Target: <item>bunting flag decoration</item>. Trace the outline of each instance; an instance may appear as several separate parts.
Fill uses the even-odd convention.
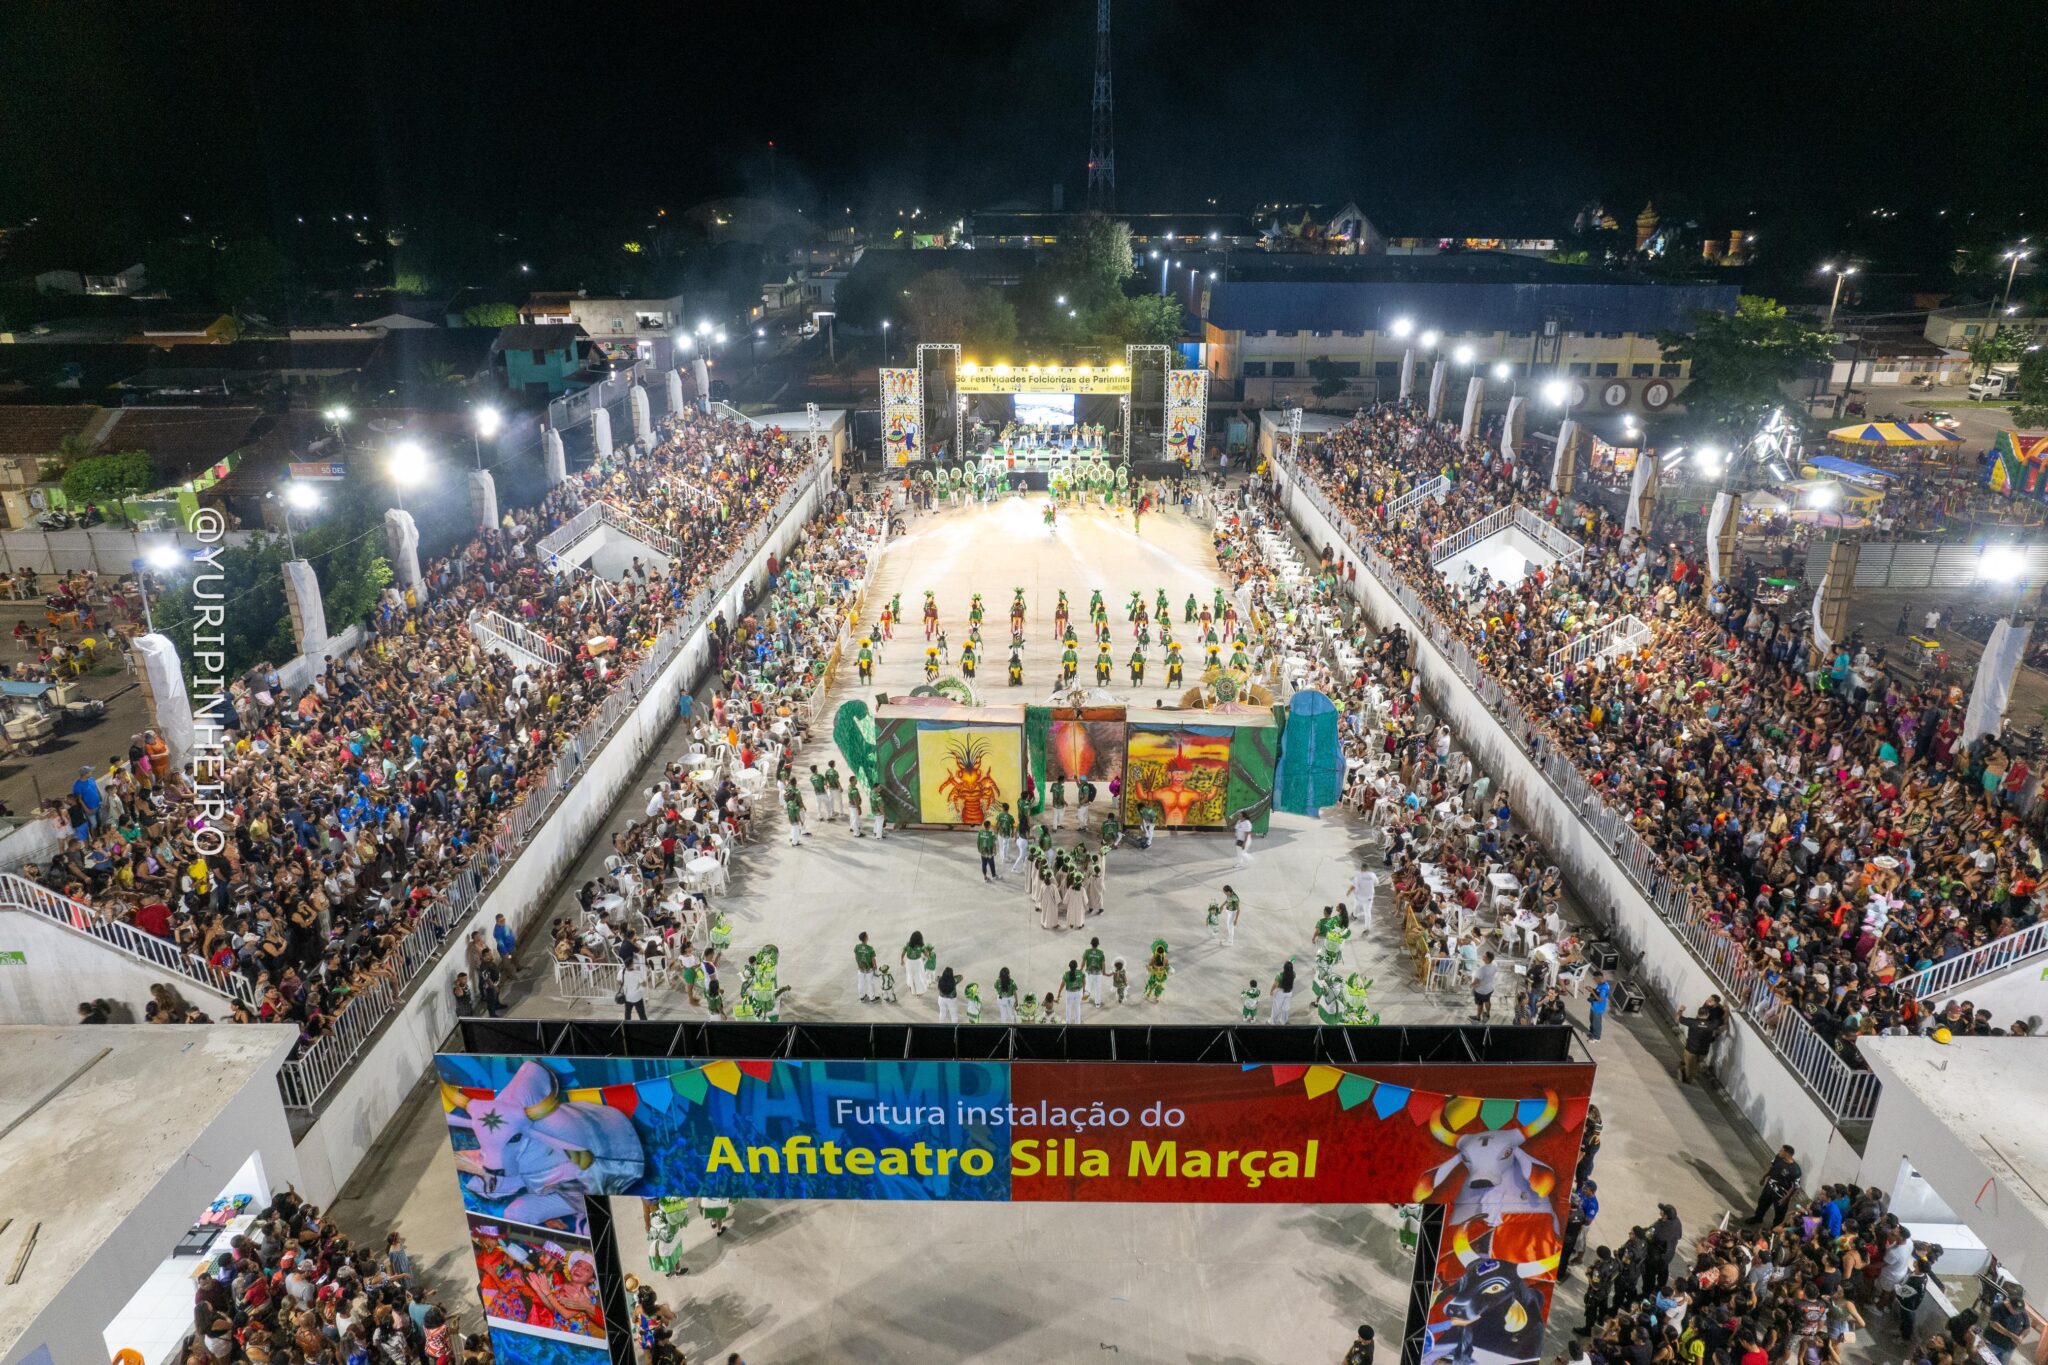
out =
[[[1561,1098],[1550,1092],[1538,1097],[1518,1098],[1454,1095],[1394,1085],[1327,1065],[1276,1065],[1245,1062],[1240,1068],[1245,1073],[1268,1065],[1276,1088],[1300,1080],[1311,1099],[1334,1092],[1341,1107],[1347,1111],[1369,1102],[1376,1116],[1384,1122],[1403,1112],[1419,1127],[1436,1119],[1455,1133],[1475,1123],[1492,1132],[1513,1125],[1523,1127],[1544,1126],[1552,1115],[1564,1130],[1576,1131],[1584,1124],[1588,1109],[1588,1096]]]
[[[1376,1082],[1369,1078],[1346,1074],[1338,1084],[1337,1091],[1340,1104],[1346,1110],[1352,1109],[1372,1096],[1376,1087]]]
[[[618,1109],[630,1118],[637,1109],[640,1101],[638,1087],[633,1084],[620,1084],[601,1088],[601,1102],[607,1107]]]
[[[674,1074],[669,1078],[671,1086],[678,1097],[690,1104],[701,1104],[708,1093],[708,1081],[700,1068]]]
[[[1333,1067],[1317,1065],[1310,1068],[1304,1082],[1306,1093],[1312,1098],[1319,1097],[1340,1085],[1345,1074]]]
[[[710,1084],[729,1094],[737,1094],[742,1075],[736,1062],[729,1060],[721,1060],[708,1064],[703,1070],[706,1078]]]

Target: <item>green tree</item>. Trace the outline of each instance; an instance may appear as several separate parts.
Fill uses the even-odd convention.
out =
[[[1336,364],[1326,356],[1319,356],[1309,360],[1307,366],[1309,374],[1315,381],[1311,391],[1319,398],[1331,398],[1342,392],[1347,379],[1339,370]]]
[[[2021,395],[2030,402],[2038,404],[2048,404],[2048,351],[2036,346],[2031,346],[2020,356],[2018,374]]]
[[[1119,297],[1088,317],[1088,328],[1099,346],[1111,351],[1133,344],[1170,344],[1180,339],[1184,326],[1184,311],[1177,296],[1146,294],[1133,297]]]
[[[2025,357],[2029,334],[2018,329],[2001,327],[1997,330],[1977,337],[1969,343],[1968,353],[1973,365],[1979,367],[1979,372],[1987,374],[1995,366],[2020,360]]]
[[[465,308],[463,315],[464,322],[471,327],[503,328],[517,324],[518,316],[516,308],[508,303],[480,303]]]
[[[267,238],[250,238],[228,243],[216,256],[212,273],[213,303],[222,310],[236,313],[272,311],[285,301],[288,290],[288,262],[274,242]]]
[[[430,293],[433,286],[428,275],[417,267],[399,268],[395,273],[393,287],[394,291],[402,294],[419,295]]]
[[[1092,211],[1081,216],[1062,235],[1046,269],[1056,292],[1065,294],[1074,308],[1086,312],[1107,307],[1121,296],[1123,283],[1135,270],[1129,225]]]
[[[2017,429],[2031,432],[2048,431],[2048,401],[2028,402],[2024,401],[2014,405],[2011,411]]]
[[[75,506],[93,504],[106,509],[118,508],[121,499],[152,490],[156,486],[154,461],[146,451],[132,449],[103,455],[91,455],[69,460],[63,474],[61,486],[68,502]]]
[[[928,273],[907,287],[905,304],[912,329],[920,340],[939,342],[958,340],[965,346],[985,353],[1014,344],[1018,334],[1016,311],[999,290],[969,286],[955,270],[939,270]]]
[[[1665,359],[1691,364],[1691,381],[1683,396],[1689,414],[1723,430],[1736,444],[1746,444],[1774,409],[1787,402],[1782,388],[1829,355],[1828,336],[1791,318],[1775,299],[1743,295],[1734,314],[1703,311],[1694,313],[1694,329],[1691,333],[1665,332],[1657,338]]]

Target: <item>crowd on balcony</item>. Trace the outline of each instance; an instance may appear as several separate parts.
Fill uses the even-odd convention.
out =
[[[364,642],[294,691],[268,668],[235,683],[224,776],[230,807],[221,855],[200,854],[192,766],[174,767],[160,738],[141,736],[101,772],[86,771],[55,815],[70,837],[35,879],[106,916],[178,945],[193,961],[246,979],[249,999],[234,1017],[297,1023],[307,1041],[320,1038],[353,997],[397,989],[447,927],[435,905],[465,871],[485,871],[509,852],[508,821],[569,746],[592,742],[580,732],[647,654],[753,546],[748,539],[809,465],[780,433],[688,413],[665,421],[653,448],[592,466],[424,570],[422,590],[391,588],[365,622]],[[546,561],[535,544],[580,509],[605,498],[673,540],[672,558],[637,563],[616,583]],[[516,619],[566,653],[558,666],[483,645],[468,627],[480,607]]]
[[[1560,502],[1539,471],[1398,404],[1375,407],[1303,454],[1305,474],[1414,590],[1528,717],[1530,750],[1563,754],[1657,855],[1660,876],[1685,889],[1693,916],[1738,945],[1754,988],[1740,1003],[1757,1016],[1793,1009],[1853,1061],[1856,1035],[1936,1026],[1894,980],[2026,926],[2038,917],[2043,807],[2027,762],[1992,743],[1960,744],[1964,697],[1956,689],[1905,685],[1870,667],[1857,637],[1810,663],[1806,628],[1793,607],[1766,606],[1753,596],[1754,577],[1737,573],[1711,585],[1701,558],[1685,547],[1631,532],[1597,508]],[[1433,569],[1434,543],[1513,502],[1553,520],[1585,545],[1585,555],[1508,585],[1476,569],[1454,581]],[[1649,625],[1649,643],[1622,656],[1581,665],[1551,664],[1553,651],[1630,613]],[[1388,506],[1403,493],[1440,474],[1450,489],[1392,517]],[[1971,1032],[1992,1027],[1969,1010]]]

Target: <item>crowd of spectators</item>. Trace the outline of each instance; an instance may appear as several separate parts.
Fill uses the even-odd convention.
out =
[[[1753,569],[1710,584],[1701,559],[1681,546],[1629,531],[1597,507],[1560,501],[1533,467],[1427,420],[1408,404],[1374,407],[1304,455],[1305,472],[1529,716],[1528,747],[1564,753],[1661,858],[1663,874],[1687,891],[1695,915],[1738,944],[1760,986],[1742,1005],[1756,1014],[1793,1009],[1853,1061],[1857,1035],[1933,1027],[1916,998],[1890,989],[1896,978],[2014,931],[2039,918],[2042,806],[2028,764],[1990,741],[1961,745],[1961,690],[1896,681],[1873,667],[1856,637],[1814,661],[1797,607],[1758,602]],[[1433,545],[1463,526],[1516,502],[1553,521],[1585,545],[1584,557],[1505,584],[1476,569],[1455,582],[1434,570]],[[1614,659],[1552,667],[1554,650],[1629,613],[1649,625],[1649,643]],[[1439,474],[1450,482],[1442,495],[1390,517],[1393,500]],[[1970,1032],[1991,1029],[1971,1013]]]
[[[665,420],[654,444],[596,464],[423,570],[423,591],[390,589],[367,619],[362,644],[292,692],[272,669],[235,681],[224,776],[229,795],[225,852],[208,858],[194,848],[200,820],[190,763],[178,770],[160,738],[141,735],[101,773],[86,771],[57,816],[71,835],[49,865],[28,870],[41,882],[100,913],[177,944],[191,959],[244,977],[251,989],[234,1018],[297,1023],[306,1042],[320,1038],[351,999],[378,988],[399,989],[408,972],[407,939],[454,880],[508,855],[508,819],[640,659],[752,548],[748,538],[810,463],[781,433],[690,413]],[[546,561],[535,543],[596,500],[608,500],[674,542],[668,561],[634,562],[619,582]],[[468,622],[483,607],[516,620],[566,653],[553,667],[479,643]],[[712,627],[723,649],[741,630],[721,616]]]

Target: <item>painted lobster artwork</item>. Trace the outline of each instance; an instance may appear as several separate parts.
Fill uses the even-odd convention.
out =
[[[993,807],[1000,797],[1000,785],[987,767],[991,744],[985,739],[969,736],[951,741],[946,748],[954,767],[939,786],[939,793],[955,811],[960,823],[977,826],[990,817]]]
[[[625,1113],[599,1104],[565,1099],[557,1076],[537,1061],[526,1061],[496,1095],[484,1100],[449,1091],[449,1125],[474,1134],[478,1148],[458,1153],[466,1190],[483,1200],[503,1201],[502,1217],[531,1225],[580,1225],[584,1216],[583,1195],[627,1193],[645,1173],[645,1153],[638,1133]]]

